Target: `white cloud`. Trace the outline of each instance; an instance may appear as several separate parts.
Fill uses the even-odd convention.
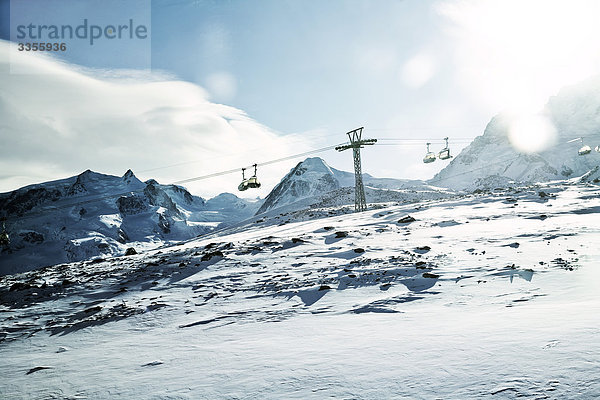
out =
[[[297,137],[281,137],[235,108],[209,102],[205,89],[187,82],[168,80],[156,76],[127,73],[122,80],[119,74],[102,72],[97,75],[38,54],[15,52],[9,62],[28,69],[30,74],[9,74],[8,42],[0,41],[0,191],[10,191],[22,185],[75,175],[89,168],[99,172],[120,175],[130,168],[142,179],[156,178],[161,184],[235,168],[305,151],[309,148]],[[186,186],[194,193],[205,196],[214,195],[224,191],[235,192],[242,173],[190,183]],[[297,160],[259,170],[264,189],[243,194],[248,196],[265,195]],[[183,164],[160,170],[155,167]]]

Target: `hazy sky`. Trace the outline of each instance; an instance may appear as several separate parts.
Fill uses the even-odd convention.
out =
[[[600,2],[592,0],[406,0],[252,1],[156,0],[151,2],[151,71],[128,71],[126,80],[114,78],[125,73],[107,70],[98,60],[117,60],[120,56],[108,47],[94,50],[94,56],[63,57],[68,64],[57,67],[53,61],[26,57],[18,62],[60,72],[62,85],[44,89],[54,78],[46,72],[31,79],[1,70],[0,98],[4,120],[12,119],[23,136],[23,126],[36,126],[26,142],[15,137],[15,128],[4,121],[0,134],[15,147],[0,146],[0,191],[11,190],[24,184],[76,174],[87,168],[120,175],[130,166],[143,179],[154,177],[166,183],[342,142],[346,131],[363,125],[367,137],[437,139],[449,136],[456,152],[466,144],[465,139],[480,135],[491,117],[503,109],[526,113],[538,111],[548,98],[564,86],[598,73],[600,62],[600,26],[595,19],[600,13]],[[364,170],[378,177],[429,178],[446,164],[439,162],[423,165],[424,143],[414,145],[373,147],[363,151]],[[194,193],[207,196],[222,190],[234,191],[239,177],[231,176],[189,185]],[[263,168],[265,189],[251,194],[264,195],[299,159]],[[330,152],[320,155],[334,167],[352,170],[351,154]],[[8,39],[8,0],[0,0],[1,38]],[[48,129],[70,144],[68,153],[48,141]],[[91,19],[100,3],[79,1],[76,17],[87,3]],[[201,161],[180,167],[143,171],[193,160]],[[128,99],[115,108],[107,103],[115,96]],[[252,125],[251,130],[232,122],[231,115]],[[73,104],[79,105],[87,115],[73,114]],[[71,10],[62,0],[62,11],[67,19]],[[104,141],[99,139],[107,125],[112,125]],[[138,146],[144,149],[144,155],[132,155]],[[14,119],[25,114],[26,125]],[[110,137],[123,138],[117,143],[108,143]],[[147,81],[164,80],[162,86]],[[65,87],[69,95],[57,95]],[[31,157],[41,150],[44,157]],[[49,8],[54,1],[41,2]]]

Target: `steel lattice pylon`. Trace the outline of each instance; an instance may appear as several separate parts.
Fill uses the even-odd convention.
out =
[[[362,178],[361,158],[360,153],[360,148],[366,145],[372,145],[378,141],[375,139],[368,139],[362,140],[361,138],[363,127],[362,127],[346,133],[350,140],[350,144],[336,147],[335,150],[342,151],[352,148],[353,150],[353,154],[355,174],[355,212],[365,211],[367,208],[366,200]]]

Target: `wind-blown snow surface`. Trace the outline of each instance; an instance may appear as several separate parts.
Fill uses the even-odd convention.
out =
[[[153,180],[142,182],[129,170],[122,177],[100,174],[89,170],[77,176],[52,182],[28,186],[9,193],[0,194],[0,210],[9,217],[7,226],[11,234],[11,250],[0,253],[0,275],[19,272],[58,263],[83,260],[101,256],[123,255],[127,249],[132,247],[138,250],[155,248],[166,243],[189,239],[244,219],[254,214],[260,203],[240,199],[231,194],[222,194],[207,201],[191,194],[184,188],[174,185],[162,185]]]
[[[510,144],[509,131],[515,122],[515,117],[507,114],[501,114],[493,118],[487,126],[483,135],[478,137],[429,182],[434,185],[457,189],[468,189],[504,187],[515,181],[526,182],[544,182],[581,176],[600,164],[600,153],[595,151],[585,156],[578,156],[578,150],[582,145],[581,141],[568,142],[580,137],[593,149],[600,144],[600,78],[594,78],[577,85],[561,90],[558,95],[550,98],[545,108],[543,118],[547,118],[556,131],[556,137],[547,150],[530,154],[520,153]],[[527,134],[531,132],[521,132],[518,134]]]
[[[310,211],[331,216],[307,221],[300,214],[283,222],[268,214],[246,226],[233,227],[212,236],[137,255],[90,262],[67,264],[0,278],[0,375],[0,398],[232,398],[306,399],[339,398],[381,399],[386,398],[541,398],[584,399],[600,397],[600,301],[597,295],[600,255],[597,244],[600,233],[600,189],[596,186],[564,182],[405,205],[390,205],[358,214],[346,214],[338,208]]]

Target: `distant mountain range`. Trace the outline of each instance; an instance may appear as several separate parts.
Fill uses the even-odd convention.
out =
[[[184,187],[173,185],[162,185],[153,180],[142,182],[129,170],[121,177],[101,174],[87,170],[81,174],[70,178],[23,187],[12,192],[0,194],[0,212],[8,217],[7,227],[11,235],[11,251],[4,251],[0,256],[0,275],[42,266],[124,253],[130,247],[140,250],[156,247],[162,244],[189,239],[252,216],[261,205],[261,201],[248,201],[227,192],[209,200],[192,195]]]
[[[207,200],[191,194],[181,186],[160,184],[154,180],[140,181],[130,169],[121,177],[102,174],[88,170],[79,175],[65,179],[23,187],[12,192],[0,194],[0,214],[8,216],[7,227],[11,236],[11,249],[0,254],[0,274],[14,273],[53,264],[124,254],[130,247],[140,251],[188,239],[239,223],[257,214],[286,212],[315,207],[334,207],[353,204],[354,174],[329,167],[321,158],[315,157],[299,162],[264,199],[246,200],[228,192]],[[374,178],[364,173],[368,201],[381,202],[391,201],[408,202],[421,200],[424,195],[412,189],[428,186],[421,181]],[[413,188],[402,192],[402,188]]]
[[[29,186],[7,193],[0,194],[0,215],[8,216],[7,227],[11,236],[11,250],[0,253],[0,275],[32,269],[47,265],[122,254],[132,247],[139,251],[193,238],[228,226],[242,224],[260,213],[266,218],[309,209],[306,218],[314,218],[313,209],[349,205],[353,203],[354,174],[332,168],[320,158],[314,157],[298,163],[264,199],[246,200],[226,192],[208,200],[191,194],[181,186],[160,184],[154,180],[142,182],[129,170],[122,177],[100,174],[89,170],[70,178]],[[600,79],[595,79],[563,90],[549,101],[543,113],[555,127],[557,134],[555,145],[539,153],[523,154],[514,149],[509,139],[511,117],[501,114],[491,120],[482,136],[478,137],[430,181],[375,178],[367,174],[363,175],[368,203],[387,202],[405,203],[451,196],[454,190],[469,190],[510,186],[513,182],[528,183],[583,177],[582,181],[595,183],[600,179],[600,153],[594,150],[589,154],[581,156],[577,152],[582,143],[572,139],[580,137],[594,149],[600,142]]]

